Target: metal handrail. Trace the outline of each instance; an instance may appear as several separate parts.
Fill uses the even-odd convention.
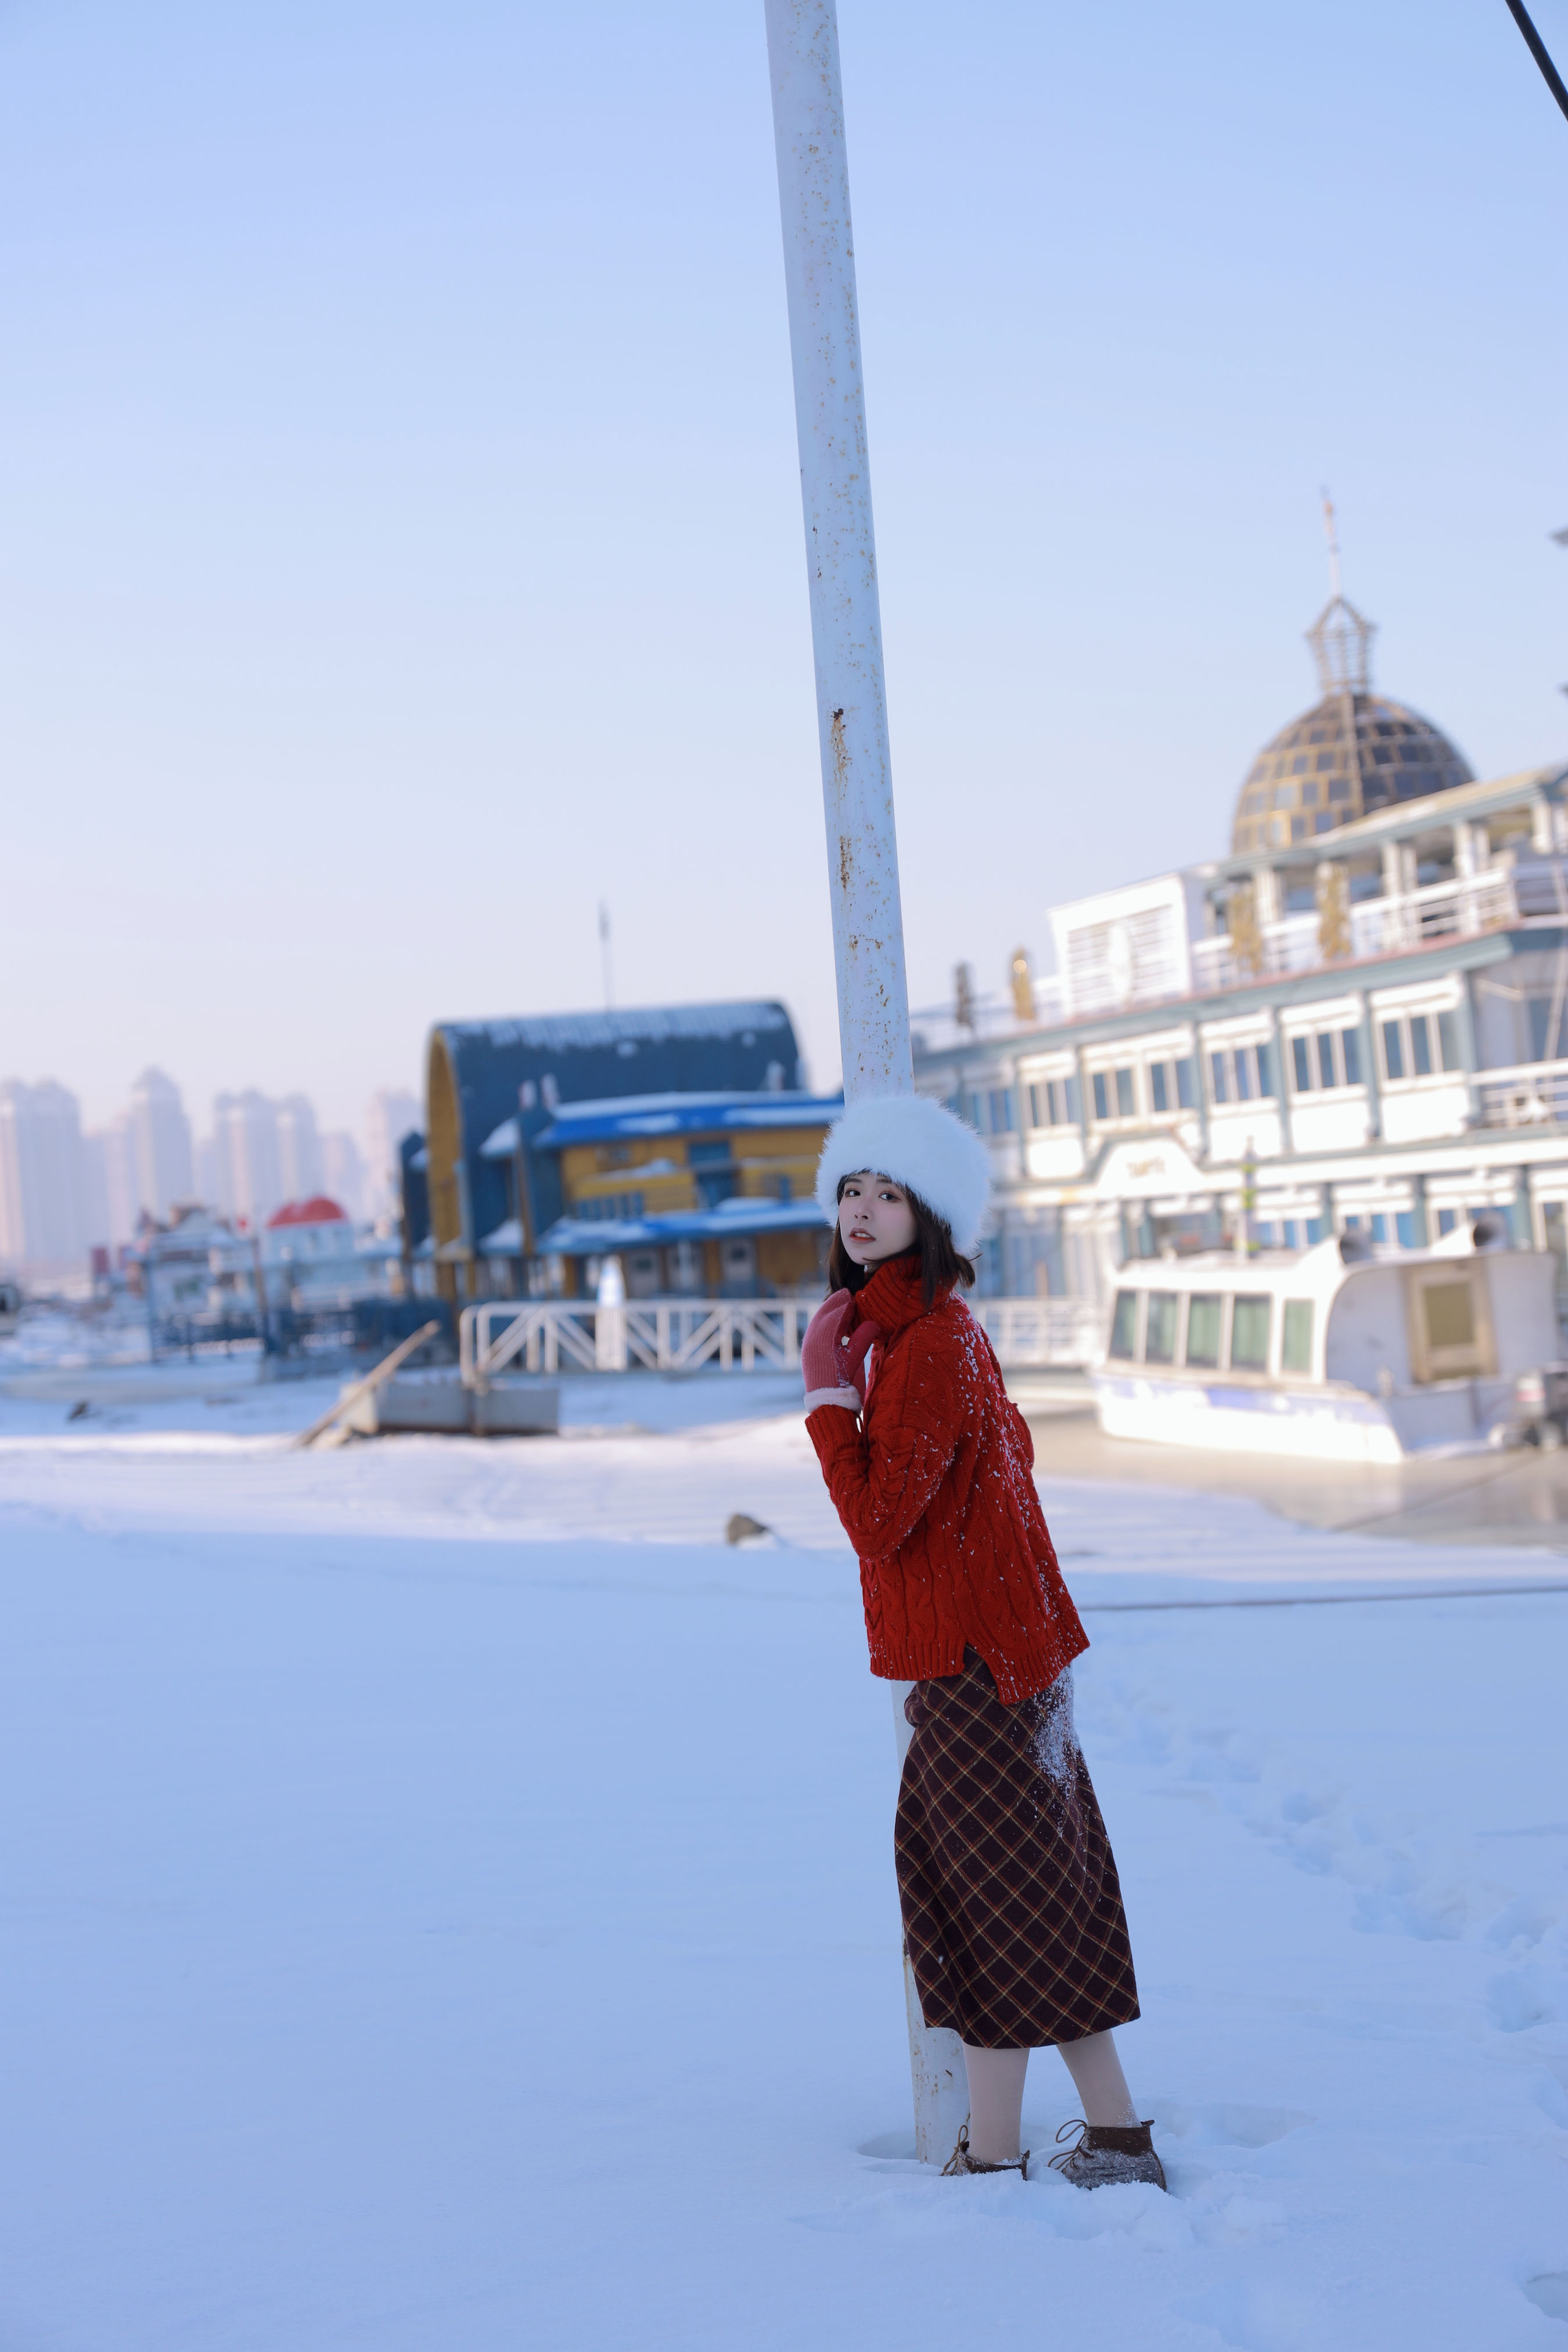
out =
[[[1559,1123],[1568,1119],[1568,1058],[1475,1073],[1472,1081],[1477,1093],[1479,1126],[1491,1129],[1510,1129],[1526,1126]]]
[[[1492,866],[1479,873],[1358,902],[1350,908],[1352,961],[1417,944],[1424,940],[1491,929],[1518,919],[1518,905],[1510,867]],[[1263,971],[1269,975],[1325,967],[1315,949],[1319,917],[1309,911],[1277,919],[1262,927]],[[1192,942],[1194,976],[1200,986],[1224,988],[1241,980],[1229,936],[1223,933]]]

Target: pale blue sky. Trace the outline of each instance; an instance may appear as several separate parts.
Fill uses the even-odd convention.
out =
[[[765,992],[790,1002],[822,1082],[837,1067],[801,532],[761,0],[542,7],[279,0],[259,7],[0,0],[0,687],[5,768],[0,1075],[58,1076],[101,1118],[149,1059],[177,1076],[200,1122],[217,1086],[305,1087],[329,1124],[353,1122],[373,1086],[414,1082],[430,1019],[597,1003],[596,900],[611,902],[621,1002]],[[1313,697],[1302,632],[1327,593],[1316,489],[1328,480],[1340,508],[1347,590],[1380,624],[1378,682],[1445,724],[1482,774],[1568,751],[1568,557],[1546,535],[1568,518],[1563,442],[1568,136],[1500,0],[1043,9],[1005,1],[840,0],[911,992],[939,999],[960,956],[993,986],[1020,940],[1043,955],[1050,901],[1220,850],[1251,752]],[[1542,32],[1568,63],[1568,0],[1539,0]]]

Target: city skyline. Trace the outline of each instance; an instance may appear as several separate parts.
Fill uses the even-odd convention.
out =
[[[254,1088],[218,1092],[208,1108],[209,1130],[196,1136],[177,1083],[151,1066],[132,1084],[127,1103],[101,1127],[84,1127],[78,1095],[57,1078],[0,1081],[0,1267],[78,1270],[92,1248],[117,1249],[134,1239],[143,1214],[166,1223],[172,1212],[195,1203],[248,1226],[259,1225],[287,1202],[326,1193],[360,1223],[392,1213],[396,1208],[395,1144],[422,1120],[418,1099],[405,1089],[379,1088],[366,1103],[358,1133],[319,1126],[311,1100],[299,1090],[277,1098]]]

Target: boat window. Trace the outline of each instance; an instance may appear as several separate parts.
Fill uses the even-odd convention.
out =
[[[1281,1368],[1285,1372],[1308,1373],[1311,1368],[1313,1318],[1313,1303],[1309,1300],[1286,1300],[1283,1310]]]
[[[1136,1356],[1139,1293],[1133,1290],[1120,1290],[1117,1294],[1109,1352],[1111,1358],[1130,1360]]]
[[[1495,1373],[1497,1368],[1495,1340],[1489,1314],[1484,1278],[1480,1269],[1443,1267],[1412,1269],[1408,1281],[1411,1297],[1410,1339],[1413,1374],[1419,1382]]]
[[[1474,1347],[1475,1325],[1470,1283],[1467,1280],[1426,1286],[1422,1297],[1427,1347],[1433,1350]]]
[[[1175,1357],[1179,1300],[1178,1295],[1155,1293],[1149,1296],[1144,1358],[1147,1362],[1173,1364]]]
[[[1190,1368],[1215,1368],[1219,1365],[1223,1300],[1218,1294],[1193,1295],[1189,1303],[1185,1361]]]
[[[1237,1370],[1263,1370],[1267,1368],[1271,1302],[1268,1297],[1237,1297],[1235,1301],[1230,1357],[1231,1368]]]

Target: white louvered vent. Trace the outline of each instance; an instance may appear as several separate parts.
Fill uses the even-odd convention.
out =
[[[1164,904],[1069,929],[1067,938],[1067,974],[1073,1015],[1085,1016],[1179,993],[1182,983],[1173,908]]]
[[[1173,908],[1167,904],[1131,915],[1127,921],[1131,954],[1132,1002],[1144,1002],[1174,994],[1181,987]]]

